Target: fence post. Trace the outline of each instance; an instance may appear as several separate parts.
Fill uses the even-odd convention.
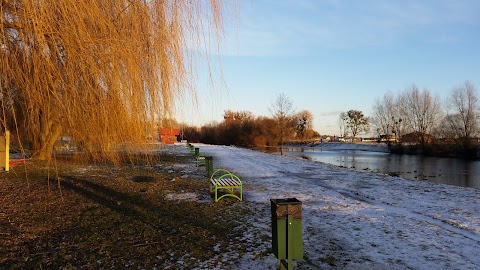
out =
[[[0,165],[5,171],[9,171],[9,147],[10,137],[10,133],[7,129],[4,136],[0,136]]]

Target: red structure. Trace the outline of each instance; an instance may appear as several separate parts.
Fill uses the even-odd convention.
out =
[[[162,144],[173,144],[177,141],[177,137],[180,133],[180,131],[179,129],[171,128],[162,128],[160,131],[161,138]]]

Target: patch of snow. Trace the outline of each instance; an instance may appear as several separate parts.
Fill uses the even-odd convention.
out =
[[[179,200],[190,201],[199,201],[198,196],[196,193],[170,193],[165,195],[165,199],[169,200],[173,200],[175,201]]]

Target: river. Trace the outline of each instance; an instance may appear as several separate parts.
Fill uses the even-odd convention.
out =
[[[480,161],[471,161],[454,158],[448,158],[430,157],[415,155],[399,155],[387,153],[356,150],[320,150],[313,148],[308,148],[291,147],[283,149],[285,155],[300,157],[307,159],[331,164],[342,167],[351,168],[358,170],[366,170],[399,176],[406,179],[415,180],[421,180],[464,187],[470,187],[480,189]],[[268,148],[261,151],[272,152],[278,152],[277,148]]]

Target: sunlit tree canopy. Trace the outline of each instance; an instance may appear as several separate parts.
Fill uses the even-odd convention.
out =
[[[75,1],[55,0],[0,0],[0,85],[3,113],[2,124],[4,129],[12,129],[23,139],[31,142],[33,154],[42,159],[49,159],[54,142],[58,135],[68,135],[81,144],[85,151],[98,159],[107,157],[114,147],[126,142],[131,144],[140,143],[153,132],[154,122],[163,117],[168,116],[176,101],[180,100],[185,91],[191,90],[195,65],[195,51],[221,35],[223,6],[220,0],[199,1],[150,0],[79,0]]]

